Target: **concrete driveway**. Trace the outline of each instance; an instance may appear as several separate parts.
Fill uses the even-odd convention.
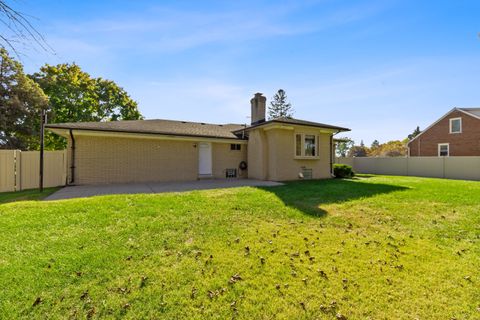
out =
[[[246,186],[261,187],[270,187],[284,185],[278,182],[246,179],[233,179],[231,180],[203,180],[184,182],[167,182],[145,183],[123,184],[99,185],[69,186],[63,188],[49,196],[44,200],[56,200],[78,198],[82,198],[100,195],[125,194],[154,193],[177,192],[212,189],[240,187]]]

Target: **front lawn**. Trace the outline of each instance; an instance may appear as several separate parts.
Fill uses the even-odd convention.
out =
[[[51,202],[21,202],[0,204],[0,318],[41,318],[220,319],[480,319],[480,183],[407,177],[364,176],[353,180],[306,181],[270,188],[243,188],[156,195],[121,195]]]

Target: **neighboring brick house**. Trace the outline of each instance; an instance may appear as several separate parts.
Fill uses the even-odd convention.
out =
[[[426,129],[420,134],[408,143],[409,156],[413,157],[418,156],[480,156],[480,108],[454,108]]]

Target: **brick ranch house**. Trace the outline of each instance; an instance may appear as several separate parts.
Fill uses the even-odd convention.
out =
[[[67,139],[68,177],[68,184],[101,184],[160,181],[190,181],[203,178],[247,178],[278,181],[305,178],[319,179],[332,177],[333,149],[333,135],[350,129],[325,124],[295,119],[283,118],[265,121],[266,98],[258,92],[251,100],[251,125],[231,124],[213,124],[166,120],[147,120],[48,124],[47,129]]]
[[[420,134],[408,143],[408,153],[410,157],[423,156],[480,156],[480,108],[454,108],[426,129]]]

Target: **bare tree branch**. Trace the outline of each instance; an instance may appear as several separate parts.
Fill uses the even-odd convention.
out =
[[[54,54],[54,50],[50,47],[41,33],[35,28],[27,17],[33,18],[14,9],[3,0],[0,0],[0,27],[2,24],[4,28],[0,28],[0,47],[11,49],[18,58],[20,58],[20,54],[18,45],[31,46],[38,46],[45,51]]]

